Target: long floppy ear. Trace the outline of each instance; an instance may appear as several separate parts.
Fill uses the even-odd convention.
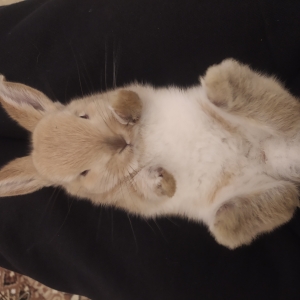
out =
[[[23,127],[32,132],[38,122],[46,113],[57,110],[58,104],[53,102],[42,93],[32,88],[22,84],[18,83],[7,82],[2,74],[0,77],[0,102],[8,114]]]
[[[10,162],[6,165],[0,170],[0,197],[19,195],[26,194],[33,192],[45,186],[49,186],[46,181],[45,182],[37,172],[33,164],[31,156],[26,156],[21,158],[18,158]]]

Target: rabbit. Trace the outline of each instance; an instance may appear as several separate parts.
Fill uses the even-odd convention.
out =
[[[0,79],[0,102],[12,119],[31,132],[32,151],[29,156],[18,158],[10,162],[0,170],[0,197],[31,193],[46,186],[59,186],[75,197],[88,199],[97,205],[111,205],[146,218],[152,218],[162,215],[174,215],[203,223],[218,243],[230,249],[249,244],[260,235],[271,231],[290,220],[299,205],[297,184],[300,180],[300,160],[298,153],[300,142],[300,104],[275,78],[255,72],[250,67],[232,59],[227,59],[219,64],[209,67],[199,84],[185,89],[174,87],[156,88],[150,85],[134,83],[123,87],[73,100],[67,105],[52,101],[42,93],[25,85],[6,81],[3,75]]]

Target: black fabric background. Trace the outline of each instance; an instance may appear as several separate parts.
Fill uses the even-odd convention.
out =
[[[41,90],[52,99],[67,102],[73,97],[125,84],[134,80],[151,83],[158,86],[173,84],[185,86],[197,83],[198,77],[210,65],[228,57],[234,57],[258,69],[278,76],[294,94],[300,96],[300,1],[286,0],[233,0],[229,1],[211,0],[190,0],[186,1],[154,0],[29,0],[0,9],[0,71],[8,80],[22,82]],[[74,200],[61,190],[48,188],[30,195],[0,199],[0,265],[30,276],[56,289],[85,295],[93,299],[131,300],[254,299],[300,299],[300,216],[298,212],[292,221],[270,234],[259,238],[250,246],[231,251],[217,244],[204,226],[176,218],[163,218],[145,221],[112,208],[93,207],[89,202]],[[30,147],[27,133],[8,118],[1,107],[0,114],[0,165],[29,152]]]

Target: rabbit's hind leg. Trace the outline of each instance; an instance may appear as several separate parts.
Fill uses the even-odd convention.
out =
[[[278,181],[274,187],[255,193],[242,195],[231,199],[221,205],[217,211],[213,223],[210,227],[210,230],[217,242],[231,249],[244,245],[249,244],[259,235],[271,231],[277,227],[289,221],[292,217],[299,203],[298,196],[298,191],[295,185],[286,181]]]
[[[230,113],[252,119],[261,124],[266,125],[276,131],[283,133],[291,132],[295,133],[300,130],[300,103],[273,77],[263,75],[253,71],[249,67],[238,62],[232,59],[226,59],[221,63],[213,66],[208,69],[205,75],[201,80],[202,85],[204,88],[210,101],[222,109]]]

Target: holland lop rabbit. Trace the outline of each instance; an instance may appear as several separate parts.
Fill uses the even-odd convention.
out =
[[[176,215],[202,222],[206,225],[218,243],[232,249],[249,243],[260,234],[268,232],[290,220],[299,204],[297,184],[300,180],[300,103],[274,78],[259,74],[234,60],[228,59],[209,68],[199,85],[186,89],[171,87],[157,89],[151,86],[135,84],[74,100],[67,105],[53,102],[40,92],[22,84],[7,82],[2,75],[0,81],[0,102],[9,115],[22,126],[32,132],[32,151],[29,156],[15,159],[0,170],[0,196],[9,196],[30,193],[45,186],[62,186],[70,195],[90,199],[93,203],[119,207],[129,212],[147,217],[162,215]]]

